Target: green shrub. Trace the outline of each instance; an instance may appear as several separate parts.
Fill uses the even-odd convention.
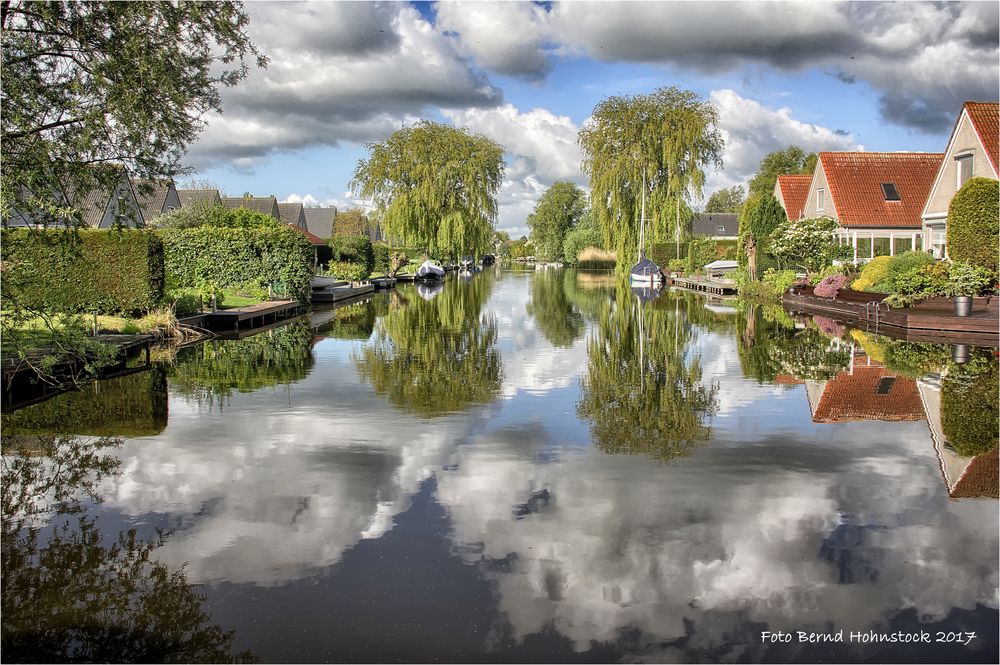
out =
[[[160,303],[164,290],[164,247],[159,238],[148,231],[123,229],[71,231],[61,230],[5,229],[0,237],[0,259],[3,263],[2,296],[5,310],[12,307],[62,312],[137,313],[149,311]]]
[[[996,180],[979,177],[969,179],[952,199],[949,209],[947,224],[947,244],[949,257],[955,260],[966,261],[993,271],[998,271],[998,244],[1000,237],[1000,186]]]
[[[854,290],[859,291],[873,292],[876,286],[885,279],[888,271],[888,266],[893,257],[881,256],[872,259],[865,264],[859,276],[850,287]]]
[[[177,288],[169,291],[164,295],[164,300],[172,306],[177,317],[189,316],[200,312],[203,301],[200,290],[194,288]]]
[[[366,266],[360,263],[344,261],[333,261],[328,266],[327,273],[340,279],[351,281],[359,281],[369,278],[370,272]]]
[[[573,265],[577,264],[580,254],[586,247],[601,247],[603,244],[603,240],[599,231],[593,227],[585,226],[575,228],[569,231],[566,235],[563,242],[563,260],[566,264]]]
[[[309,297],[314,255],[312,246],[303,234],[285,224],[237,227],[205,225],[192,228],[166,228],[158,232],[163,241],[168,285],[171,289],[181,287],[210,288],[233,288],[267,293],[269,285],[276,292],[305,302]]]
[[[797,280],[796,274],[794,270],[785,270],[777,271],[770,269],[765,272],[762,278],[762,282],[770,286],[779,297],[787,291]]]
[[[716,242],[707,236],[693,236],[688,244],[687,269],[692,272],[717,259],[718,257],[718,251]]]
[[[684,272],[687,268],[687,259],[669,259],[666,263],[666,269],[673,272]]]
[[[332,261],[356,263],[366,267],[365,279],[375,267],[375,260],[373,246],[369,238],[362,236],[336,236],[330,239],[329,244],[332,250]]]
[[[219,205],[211,206],[203,204],[186,207],[171,211],[153,221],[158,228],[191,228],[205,225],[218,227],[233,228],[274,227],[283,225],[280,221],[268,214],[243,208],[232,209]]]
[[[908,251],[891,257],[886,265],[885,274],[882,279],[874,284],[875,291],[882,293],[891,293],[899,291],[895,282],[903,275],[911,272],[912,270],[932,264],[936,261],[930,254],[923,252]]]
[[[390,263],[391,249],[388,244],[381,242],[372,243],[373,261],[373,271],[375,272],[388,274],[390,271]]]
[[[997,281],[996,272],[980,266],[976,266],[964,261],[954,261],[948,271],[948,286],[942,295],[950,297],[959,296],[978,296],[989,290]]]
[[[996,361],[988,358],[980,358],[963,365],[953,365],[943,380],[941,398],[941,413],[942,429],[949,444],[959,455],[972,457],[989,451],[998,446],[998,374]]]

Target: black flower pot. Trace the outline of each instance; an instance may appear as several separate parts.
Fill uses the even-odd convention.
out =
[[[966,317],[970,316],[972,309],[972,297],[968,296],[957,296],[953,298],[955,313],[956,317]]]

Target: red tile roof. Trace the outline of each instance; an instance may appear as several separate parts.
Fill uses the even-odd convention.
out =
[[[998,482],[998,473],[1000,473],[1000,463],[998,463],[998,452],[995,448],[992,452],[982,454],[973,459],[966,468],[962,476],[949,493],[950,498],[1000,498],[1000,482]]]
[[[911,421],[922,420],[925,416],[917,385],[914,380],[897,375],[880,366],[854,367],[853,372],[843,371],[825,385],[813,416],[813,421],[818,423],[851,422],[869,420],[894,421]]]
[[[843,226],[858,227],[920,228],[922,224],[921,213],[944,155],[940,153],[824,152],[820,152],[819,159],[826,177],[837,218]],[[881,183],[894,183],[900,197],[900,201],[885,201]]]
[[[1000,152],[1000,120],[998,120],[998,103],[978,102],[966,101],[964,106],[991,162],[995,171],[1000,172],[998,165],[998,152]]]
[[[308,238],[312,245],[317,246],[325,246],[327,243],[322,239],[306,230],[301,228],[294,224],[288,223],[287,225],[304,235]]]
[[[791,220],[799,219],[806,203],[809,190],[813,175],[779,175],[777,179],[787,216]]]

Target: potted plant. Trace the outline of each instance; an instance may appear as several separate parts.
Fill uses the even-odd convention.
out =
[[[989,286],[992,280],[989,271],[962,261],[956,261],[951,266],[948,273],[948,281],[945,294],[952,297],[956,316],[961,317],[969,317],[972,311],[972,300],[974,296],[978,295]]]

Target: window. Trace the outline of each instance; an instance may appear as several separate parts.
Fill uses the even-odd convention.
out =
[[[912,237],[895,237],[892,239],[893,249],[893,254],[900,254],[907,251],[910,251],[912,246]]]
[[[890,238],[886,237],[875,237],[873,240],[873,256],[890,256]]]
[[[857,240],[857,255],[859,259],[868,259],[872,258],[872,239],[869,237],[859,237]]]
[[[725,227],[720,225],[721,226],[717,226],[717,233],[721,235],[725,235]]]
[[[896,379],[895,377],[881,377],[876,387],[875,393],[879,395],[886,395],[891,391]]]
[[[816,208],[818,212],[824,210],[825,200],[825,189],[818,189],[816,193]]]
[[[881,185],[883,192],[885,201],[900,201],[900,197],[897,189],[894,183],[882,183]]]
[[[957,188],[961,188],[973,175],[973,156],[971,153],[957,156],[955,158],[957,169]]]

